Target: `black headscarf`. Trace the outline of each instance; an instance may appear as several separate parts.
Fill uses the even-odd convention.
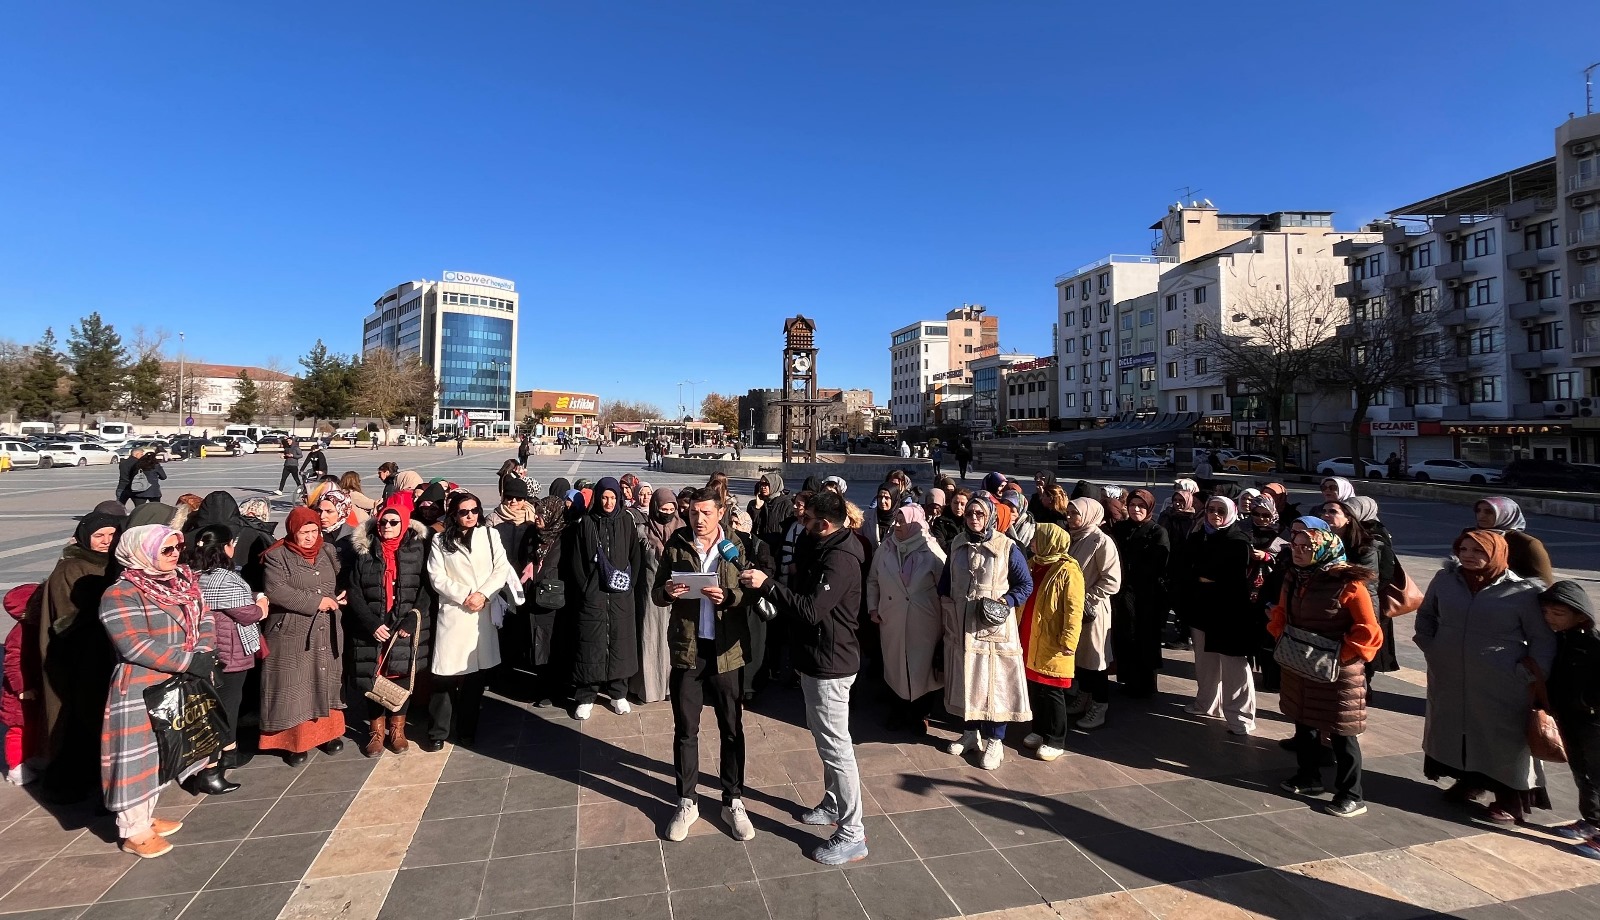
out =
[[[547,496],[565,499],[566,493],[572,489],[572,485],[568,479],[563,477],[557,477],[550,483]]]
[[[587,510],[590,515],[602,518],[609,518],[616,514],[624,509],[624,501],[619,481],[615,478],[610,476],[601,478],[592,488],[592,506]],[[608,512],[602,509],[601,494],[608,491],[612,492],[616,500],[614,509]]]
[[[1090,498],[1103,504],[1106,497],[1104,489],[1095,483],[1080,479],[1070,494],[1069,499]]]
[[[225,526],[236,539],[245,525],[236,500],[228,491],[218,490],[205,495],[198,510],[188,518],[185,524],[185,532],[193,532],[207,526]]]
[[[126,522],[126,518],[122,516],[107,514],[97,510],[84,515],[79,521],[74,533],[74,542],[81,551],[98,560],[109,561],[110,553],[97,553],[89,549],[90,538],[96,531],[108,527],[115,528],[119,536]]]

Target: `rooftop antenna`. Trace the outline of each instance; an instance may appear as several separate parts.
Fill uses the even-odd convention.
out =
[[[1180,194],[1182,200],[1195,202],[1197,195],[1204,190],[1187,186],[1183,187],[1174,191]]]
[[[1600,68],[1600,62],[1597,62],[1584,69],[1585,81],[1586,107],[1586,115],[1590,115],[1594,114],[1593,100],[1593,75],[1596,70]]]

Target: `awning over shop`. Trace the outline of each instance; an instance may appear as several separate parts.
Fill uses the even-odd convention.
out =
[[[1085,450],[1093,445],[1107,451],[1170,443],[1183,433],[1193,428],[1201,419],[1200,413],[1186,412],[1182,413],[1162,413],[1144,416],[1128,413],[1118,416],[1099,428],[1023,435],[1000,442],[1007,445],[1042,448],[1049,444],[1069,453]]]

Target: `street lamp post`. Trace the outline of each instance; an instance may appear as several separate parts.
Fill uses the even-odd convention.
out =
[[[186,418],[184,401],[185,389],[185,355],[184,350],[185,332],[179,331],[180,345],[179,353],[180,361],[180,375],[177,407],[180,421]]]

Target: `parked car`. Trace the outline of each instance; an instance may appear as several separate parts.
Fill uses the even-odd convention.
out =
[[[1408,467],[1408,473],[1411,478],[1418,481],[1440,481],[1476,484],[1484,484],[1501,481],[1502,472],[1500,469],[1486,466],[1472,461],[1453,459],[1434,459],[1418,462]]]
[[[207,456],[219,456],[233,454],[233,450],[217,441],[191,435],[181,435],[168,443],[167,450],[172,459],[182,460],[202,457],[202,449]]]
[[[1223,460],[1222,467],[1226,472],[1247,473],[1268,473],[1275,472],[1277,468],[1277,463],[1275,459],[1264,455],[1246,454],[1240,454]]]
[[[1317,465],[1318,474],[1325,477],[1335,476],[1346,477],[1356,477],[1354,459],[1347,456],[1341,456],[1319,461]],[[1385,467],[1376,460],[1369,458],[1362,458],[1365,466],[1365,478],[1372,479],[1383,479]]]
[[[38,448],[24,440],[17,438],[0,439],[0,453],[4,453],[9,459],[12,468],[36,468],[48,465]]]
[[[49,458],[48,466],[81,466],[113,464],[118,460],[112,450],[101,444],[89,442],[57,441],[40,448],[41,458]]]
[[[241,436],[222,436],[211,439],[234,456],[255,453],[257,449],[256,443],[247,437]]]
[[[1504,468],[1501,474],[1502,483],[1509,488],[1523,488],[1592,491],[1600,491],[1600,475],[1579,465],[1559,460],[1535,459],[1519,459],[1513,461]]]

